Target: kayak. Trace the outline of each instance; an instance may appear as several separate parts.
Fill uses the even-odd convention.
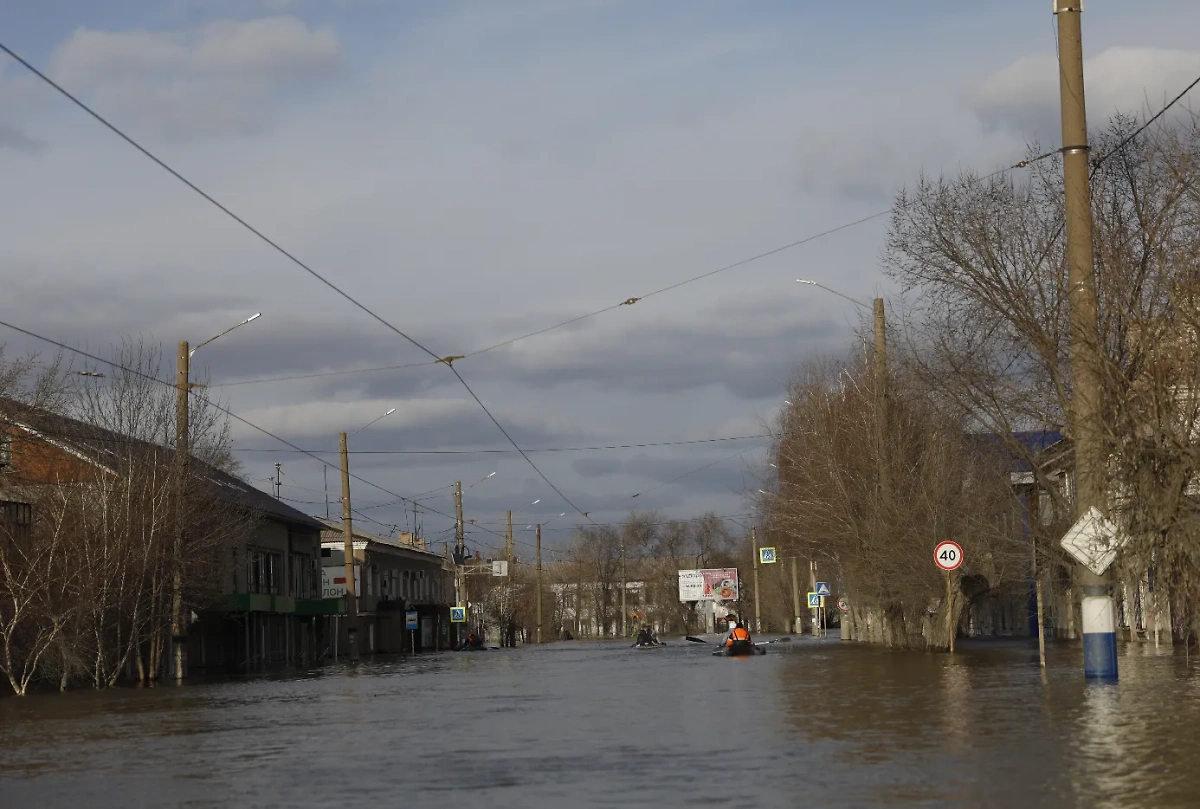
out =
[[[487,650],[487,646],[465,646],[458,649],[456,651],[468,652],[483,651]]]
[[[661,648],[664,644],[659,643],[657,644],[634,644],[633,648],[642,649],[652,649]]]
[[[714,651],[714,656],[725,656],[729,657],[744,656],[751,656],[759,654],[766,655],[766,650],[758,646],[750,644],[745,645],[723,646]]]

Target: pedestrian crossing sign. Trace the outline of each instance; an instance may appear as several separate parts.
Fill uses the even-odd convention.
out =
[[[809,608],[816,609],[823,607],[823,598],[818,592],[810,592],[807,594],[808,598],[808,604]]]
[[[450,614],[450,619],[452,623],[466,623],[466,607],[451,607]]]
[[[777,562],[776,548],[772,547],[763,547],[759,549],[760,564],[771,564]]]
[[[825,582],[816,582],[816,592],[821,596],[831,596],[832,594],[829,584]]]

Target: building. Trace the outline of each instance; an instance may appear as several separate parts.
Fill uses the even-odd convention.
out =
[[[326,635],[323,602],[320,597],[321,523],[259,490],[195,457],[190,460],[188,486],[208,486],[217,499],[251,518],[252,529],[244,536],[230,537],[214,567],[220,570],[219,600],[211,606],[189,610],[186,665],[189,673],[206,670],[245,670],[269,664],[314,662],[322,657]],[[0,521],[26,528],[49,486],[92,486],[119,467],[118,454],[144,459],[148,467],[167,468],[174,450],[52,413],[15,406],[0,407],[7,415],[0,419]]]
[[[355,589],[359,619],[359,651],[364,654],[430,651],[450,645],[450,607],[454,596],[453,571],[449,558],[427,549],[424,539],[405,532],[396,538],[378,536],[364,531],[355,526],[353,530]],[[323,611],[335,621],[336,655],[344,654],[347,648],[344,536],[342,523],[320,519],[321,526],[321,558]],[[417,612],[418,630],[406,629],[406,614],[409,610]]]

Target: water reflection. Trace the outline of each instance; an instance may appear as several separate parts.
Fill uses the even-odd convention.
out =
[[[954,655],[896,653],[832,640],[799,642],[756,659],[713,658],[705,647],[678,645],[647,653],[619,644],[565,643],[480,654],[365,661],[355,670],[336,666],[308,674],[151,689],[0,699],[0,807],[310,807],[339,806],[474,807],[652,806],[663,809],[735,803],[739,806],[1105,807],[1114,806],[1195,807],[1200,793],[1200,742],[1193,730],[1200,716],[1196,662],[1141,646],[1123,651],[1121,684],[1097,689],[1082,683],[1078,647],[1052,645],[1044,677],[1028,644],[965,645]]]

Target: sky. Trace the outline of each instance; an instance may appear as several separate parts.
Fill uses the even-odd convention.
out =
[[[352,472],[400,496],[433,492],[419,505],[422,532],[436,542],[451,540],[452,482],[464,481],[469,546],[493,554],[507,509],[517,512],[518,552],[529,555],[532,523],[547,522],[546,546],[558,549],[576,524],[620,522],[635,506],[674,519],[747,514],[767,471],[765,441],[761,436],[781,409],[788,380],[805,361],[853,352],[862,312],[851,302],[795,280],[809,278],[860,301],[897,294],[880,272],[888,218],[882,216],[752,261],[746,260],[887,210],[897,192],[923,175],[1002,169],[1023,157],[1031,140],[1053,149],[1059,141],[1054,22],[1047,0],[718,3],[689,0],[511,0],[503,3],[370,0],[0,0],[0,40],[310,268],[437,356],[464,355],[604,308],[609,311],[457,361],[454,367],[518,445],[529,450],[695,441],[667,446],[527,454],[565,501],[511,445],[450,370],[287,259],[8,58],[0,54],[0,320],[100,355],[124,337],[198,343],[259,311],[263,317],[197,351],[192,364],[211,394],[247,421],[336,463],[337,437],[396,410],[350,439]],[[1200,6],[1189,0],[1141,3],[1094,0],[1084,14],[1088,115],[1094,125],[1114,112],[1155,110],[1200,74]],[[324,467],[241,422],[234,422],[235,445],[249,479],[265,490],[281,462],[282,496],[304,512],[325,515]],[[385,493],[355,480],[351,496],[369,531],[410,530],[414,518]],[[740,262],[738,266],[623,307],[616,304]],[[40,348],[33,340],[0,328],[10,352]],[[339,479],[330,474],[330,512],[338,515]],[[409,368],[311,376],[403,364]]]

